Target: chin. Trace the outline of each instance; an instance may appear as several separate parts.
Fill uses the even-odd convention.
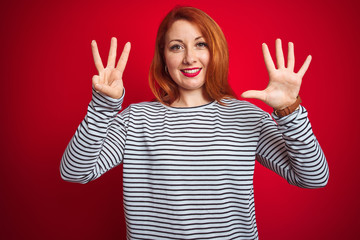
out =
[[[179,86],[182,88],[186,90],[198,90],[203,88],[204,86],[204,84],[192,84],[190,85],[185,85]]]

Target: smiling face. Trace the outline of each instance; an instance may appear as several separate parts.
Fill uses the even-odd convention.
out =
[[[210,58],[210,53],[204,38],[197,26],[185,20],[176,20],[166,34],[165,39],[165,45],[164,54],[167,68],[171,78],[175,81],[179,88],[180,94],[184,91],[201,91],[204,86],[207,68]]]

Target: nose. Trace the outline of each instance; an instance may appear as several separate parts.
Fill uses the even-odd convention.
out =
[[[194,50],[190,48],[187,48],[185,52],[184,59],[183,58],[183,63],[187,65],[190,65],[196,62],[196,56]]]

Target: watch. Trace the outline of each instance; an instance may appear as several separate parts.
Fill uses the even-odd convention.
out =
[[[292,113],[296,110],[299,109],[299,106],[302,101],[301,100],[300,96],[297,96],[295,103],[294,103],[291,105],[283,109],[279,110],[274,109],[274,114],[279,117],[283,117],[288,115]]]

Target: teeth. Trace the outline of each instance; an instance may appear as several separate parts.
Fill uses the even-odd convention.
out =
[[[186,70],[182,70],[183,72],[193,74],[191,73],[195,73],[201,70],[200,68],[198,69]]]

